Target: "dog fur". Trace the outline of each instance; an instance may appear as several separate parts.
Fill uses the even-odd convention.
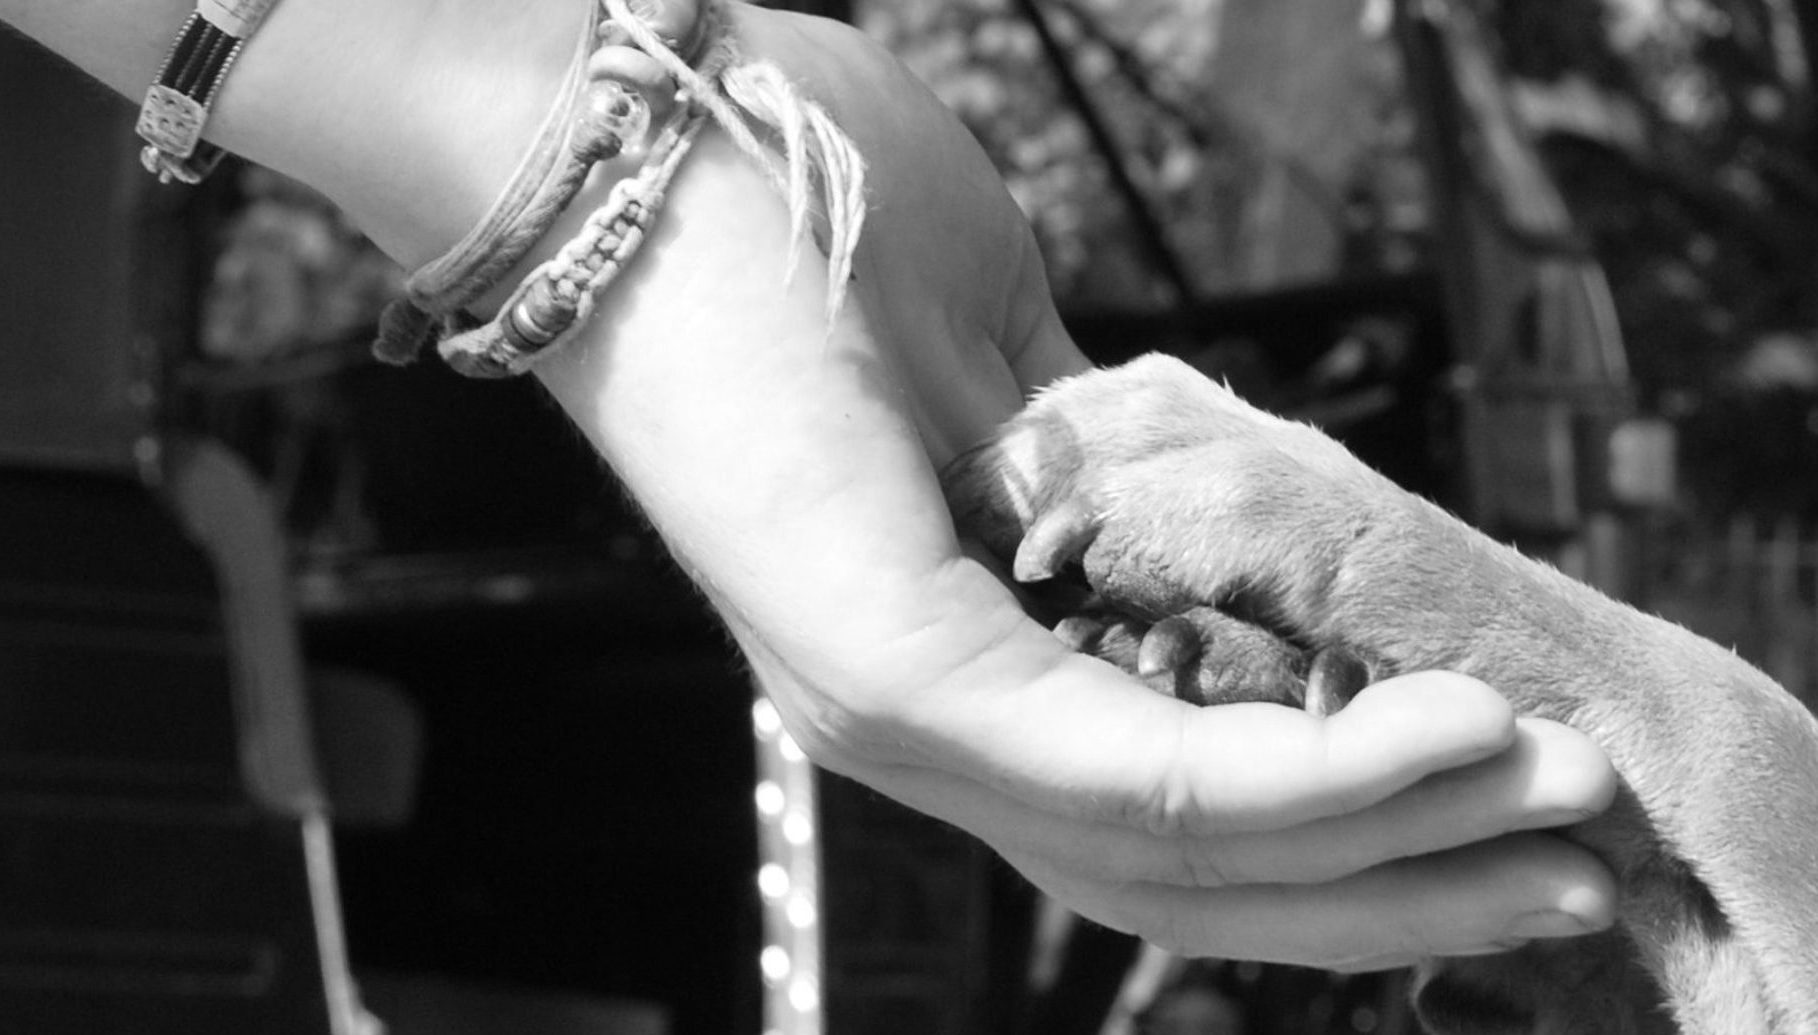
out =
[[[1606,859],[1620,880],[1617,928],[1587,938],[1538,942],[1504,955],[1431,961],[1419,971],[1414,998],[1424,1025],[1443,1035],[1811,1035],[1818,1032],[1818,724],[1799,702],[1737,656],[1670,623],[1638,612],[1496,542],[1385,480],[1320,431],[1258,411],[1178,360],[1156,355],[1064,381],[1041,394],[992,441],[958,458],[943,476],[959,529],[1010,559],[1019,581],[1045,580],[1077,566],[1099,598],[1124,615],[1120,648],[1100,651],[1134,669],[1143,627],[1180,629],[1171,616],[1217,613],[1262,628],[1300,653],[1343,648],[1366,660],[1371,678],[1424,669],[1458,670],[1500,689],[1522,714],[1559,720],[1588,734],[1608,753],[1622,781],[1616,804],[1605,814],[1565,832]],[[1213,670],[1237,659],[1210,651],[1198,663]],[[1163,644],[1150,651],[1180,662],[1193,656]]]

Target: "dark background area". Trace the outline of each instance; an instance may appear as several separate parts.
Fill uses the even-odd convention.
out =
[[[678,1035],[756,1031],[760,999],[749,685],[720,632],[587,449],[532,385],[469,383],[434,365],[392,371],[365,360],[371,321],[399,275],[308,190],[241,166],[194,192],[154,190],[132,156],[129,113],[11,36],[0,40],[0,138],[38,141],[31,159],[0,165],[0,542],[0,640],[10,652],[0,762],[0,881],[34,902],[190,902],[234,931],[296,888],[287,832],[234,803],[233,734],[221,691],[219,582],[183,544],[150,474],[181,439],[222,441],[246,461],[282,519],[290,626],[327,718],[340,685],[379,686],[421,723],[409,808],[335,830],[349,945],[355,973],[432,974],[480,986],[646,1000],[666,1007]],[[1283,140],[1270,130],[1324,103],[1316,90],[1287,112],[1242,89],[1281,55],[1252,54],[1246,67],[1196,66],[1178,3],[798,3],[862,23],[909,59],[978,134],[1035,222],[1081,343],[1107,363],[1153,347],[1182,353],[1264,403],[1322,421],[1405,485],[1465,505],[1458,294],[1441,276],[1454,237],[1391,35],[1364,32],[1365,3],[1298,40],[1270,21],[1295,5],[1230,1],[1227,31],[1302,56],[1292,74],[1368,101],[1355,133]],[[1638,24],[1596,0],[1510,0],[1476,5],[1582,246],[1607,275],[1629,361],[1625,416],[1665,421],[1680,443],[1671,500],[1618,509],[1623,583],[1645,602],[1741,647],[1798,690],[1818,667],[1810,526],[1818,506],[1818,116],[1809,75],[1817,13],[1785,0],[1711,0]],[[834,1032],[1091,1032],[1133,949],[1096,933],[1077,942],[1062,994],[1034,997],[1023,987],[1032,901],[1020,882],[969,840],[831,777],[823,782],[830,1021]],[[1310,972],[1209,963],[1177,976],[1179,994],[1242,1003],[1252,1032],[1399,1030],[1394,981],[1340,981]],[[0,905],[0,1005],[42,976],[49,914]],[[217,803],[134,841],[94,819],[100,802],[166,810],[201,798]],[[40,994],[33,1034],[116,1030]],[[1092,134],[1060,68],[1084,68],[1112,147]],[[173,751],[197,745],[207,777],[171,777]],[[1030,10],[1048,19],[1064,60],[1043,53]],[[207,940],[172,972],[234,954]],[[89,726],[108,731],[105,752],[81,738]],[[1581,529],[1534,537],[1552,549]]]

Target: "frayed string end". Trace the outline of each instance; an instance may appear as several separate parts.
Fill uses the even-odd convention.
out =
[[[625,0],[604,0],[609,13],[645,51],[661,61],[693,101],[703,107],[740,150],[757,162],[788,204],[792,237],[785,275],[791,277],[799,262],[801,241],[811,238],[811,220],[817,205],[827,225],[827,318],[830,324],[843,303],[852,274],[853,260],[865,217],[864,162],[856,146],[823,108],[804,96],[773,64],[742,60],[724,23],[723,3],[709,2],[701,14],[715,23],[707,25],[708,51],[693,69],[630,11]],[[776,137],[781,155],[760,140],[753,122]]]

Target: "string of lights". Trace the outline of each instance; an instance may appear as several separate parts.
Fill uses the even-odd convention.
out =
[[[757,751],[757,781],[754,797],[759,833],[759,866],[757,882],[762,904],[763,946],[758,959],[764,987],[764,1035],[823,1035],[822,984],[823,963],[820,918],[820,881],[815,778],[812,764],[784,728],[774,705],[761,695],[753,702],[752,719]]]

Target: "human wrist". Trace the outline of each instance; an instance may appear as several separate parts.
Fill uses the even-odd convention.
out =
[[[462,375],[491,378],[520,374],[581,335],[602,295],[643,244],[674,177],[704,127],[716,126],[788,201],[790,230],[783,263],[793,270],[814,225],[820,253],[826,256],[824,320],[831,321],[844,298],[865,207],[862,158],[839,126],[772,64],[742,59],[725,0],[668,0],[649,14],[633,9],[630,0],[600,0],[605,20],[585,34],[535,142],[485,217],[454,247],[410,275],[407,301],[387,307],[375,351],[386,362],[406,363],[430,343]],[[564,212],[587,211],[580,230],[560,244]],[[504,293],[508,273],[525,275],[516,288]],[[605,198],[588,205],[588,186]]]
[[[303,181],[335,201],[389,256],[413,267],[449,247],[482,215],[511,173],[549,106],[583,27],[587,6],[574,0],[456,0],[454,4],[417,0],[372,4],[359,0],[282,2],[246,48],[210,119],[209,136],[229,150]]]

